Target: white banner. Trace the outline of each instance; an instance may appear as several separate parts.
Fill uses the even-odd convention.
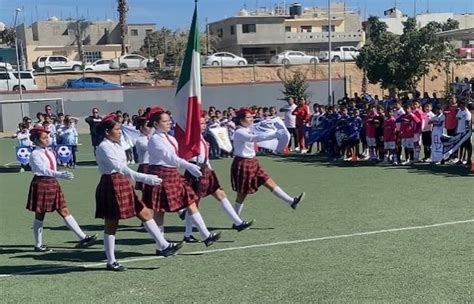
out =
[[[229,153],[233,150],[232,144],[230,140],[228,129],[225,127],[215,127],[213,128],[209,128],[209,130],[210,134],[214,137],[220,149],[225,151]]]
[[[259,134],[266,133],[271,131],[286,130],[278,134],[277,138],[270,140],[262,141],[256,143],[259,147],[273,151],[278,153],[282,153],[289,142],[290,138],[290,134],[287,130],[281,118],[278,117],[270,119],[266,119],[252,125],[250,130],[255,134]]]
[[[448,136],[440,134],[433,134],[432,145],[431,158],[433,162],[438,162],[444,159],[444,160],[448,159],[450,155],[457,151],[464,142],[468,140],[471,140],[472,132],[469,130],[454,136]]]

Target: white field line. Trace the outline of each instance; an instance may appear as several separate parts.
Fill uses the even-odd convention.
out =
[[[468,219],[470,220],[455,221],[424,225],[395,228],[347,234],[338,235],[307,239],[258,244],[235,247],[197,251],[178,254],[181,255],[191,255],[215,253],[230,251],[243,250],[257,248],[270,247],[284,245],[296,244],[320,241],[346,238],[379,234],[415,230],[434,228],[446,226],[463,224],[474,223],[474,219]],[[61,266],[48,268],[29,271],[20,272],[9,274],[0,274],[0,278],[4,278],[19,275],[35,274],[47,272],[51,272],[71,269],[94,268],[92,267],[104,266],[103,262],[99,263],[92,263],[80,265]],[[121,264],[160,259],[164,257],[158,256],[149,256],[147,257],[125,259],[120,261]]]

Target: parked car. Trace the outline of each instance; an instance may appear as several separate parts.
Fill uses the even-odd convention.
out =
[[[101,78],[95,77],[84,77],[86,78],[75,79],[77,80],[70,81],[67,85],[68,88],[117,88],[122,87],[118,84],[112,83],[106,81]]]
[[[110,69],[110,64],[112,60],[108,59],[101,59],[85,66],[85,70],[88,71],[109,71]]]
[[[34,69],[38,71],[43,71],[47,73],[54,71],[62,71],[67,70],[80,71],[82,64],[80,61],[75,61],[63,56],[39,56],[33,64]]]
[[[244,58],[231,53],[225,52],[220,52],[207,56],[204,57],[203,64],[207,66],[227,66],[246,65],[248,64],[247,60]]]
[[[13,69],[12,65],[10,63],[4,62],[0,62],[0,71],[12,71]]]
[[[468,57],[468,53],[470,53],[470,58],[474,58],[474,44],[470,44],[460,48],[456,49],[456,51],[461,57],[466,58]]]
[[[359,50],[356,48],[352,46],[340,46],[342,47],[337,47],[332,50],[334,51],[331,51],[331,61],[335,62],[344,61],[353,61],[359,54]],[[327,51],[320,53],[320,59],[323,61],[329,61],[329,53],[330,52]]]
[[[111,69],[131,69],[129,68],[136,69],[143,69],[147,68],[147,66],[152,64],[154,63],[154,59],[148,59],[142,56],[135,54],[127,54],[129,55],[124,55],[118,58],[112,59],[109,65]]]
[[[49,86],[45,88],[48,90],[57,90],[66,89],[70,88],[70,83],[76,80],[77,79],[68,79],[61,85],[53,86]]]
[[[319,58],[316,56],[307,55],[303,52],[297,51],[293,51],[289,50],[272,57],[270,61],[270,63],[275,64],[314,64],[319,63]]]
[[[123,82],[122,85],[124,87],[143,87],[148,86],[146,87],[152,86],[154,85],[148,82],[142,81],[130,81],[128,82]]]
[[[2,71],[0,74],[0,91],[19,91],[20,87],[18,77],[18,71]],[[36,81],[32,71],[20,71],[20,84],[23,91],[30,90],[37,90]]]

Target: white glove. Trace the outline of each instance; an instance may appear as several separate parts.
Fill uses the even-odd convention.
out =
[[[72,180],[74,177],[73,173],[68,171],[64,171],[62,172],[58,172],[57,177],[60,178],[68,180]]]
[[[151,175],[147,174],[143,181],[144,183],[148,185],[155,186],[160,185],[162,183],[162,179],[155,175]]]
[[[184,169],[186,170],[192,175],[197,178],[200,178],[202,175],[202,171],[201,173],[200,167],[194,164],[188,162],[184,165]]]

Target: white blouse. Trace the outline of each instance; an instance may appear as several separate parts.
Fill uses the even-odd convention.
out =
[[[136,181],[143,182],[147,179],[148,175],[136,172],[129,168],[127,164],[127,160],[125,152],[121,145],[119,143],[113,142],[108,139],[104,139],[99,145],[96,150],[96,161],[98,165],[99,172],[103,175],[110,175],[114,173],[117,173],[125,175]]]
[[[57,177],[62,173],[57,171],[56,162],[56,158],[53,152],[41,147],[36,147],[31,153],[29,161],[33,174],[38,176]]]
[[[201,134],[200,147],[200,154],[197,156],[193,157],[190,161],[195,162],[201,164],[207,164],[208,167],[211,168],[209,160],[209,149],[210,149],[209,145],[205,140],[203,136]]]
[[[151,137],[148,143],[149,161],[149,165],[156,165],[173,168],[183,168],[188,163],[183,159],[179,158],[177,153],[179,148],[177,141],[174,137],[165,133],[160,130],[156,130],[154,134]]]
[[[233,145],[234,147],[234,155],[245,158],[253,158],[256,156],[255,147],[254,143],[258,142],[272,139],[277,137],[277,133],[276,131],[263,134],[256,135],[251,132],[249,128],[242,127],[238,127],[234,135]]]
[[[141,164],[147,164],[149,163],[149,159],[148,144],[149,140],[148,136],[146,136],[142,134],[136,141],[135,145],[137,154],[138,156],[138,163]]]

